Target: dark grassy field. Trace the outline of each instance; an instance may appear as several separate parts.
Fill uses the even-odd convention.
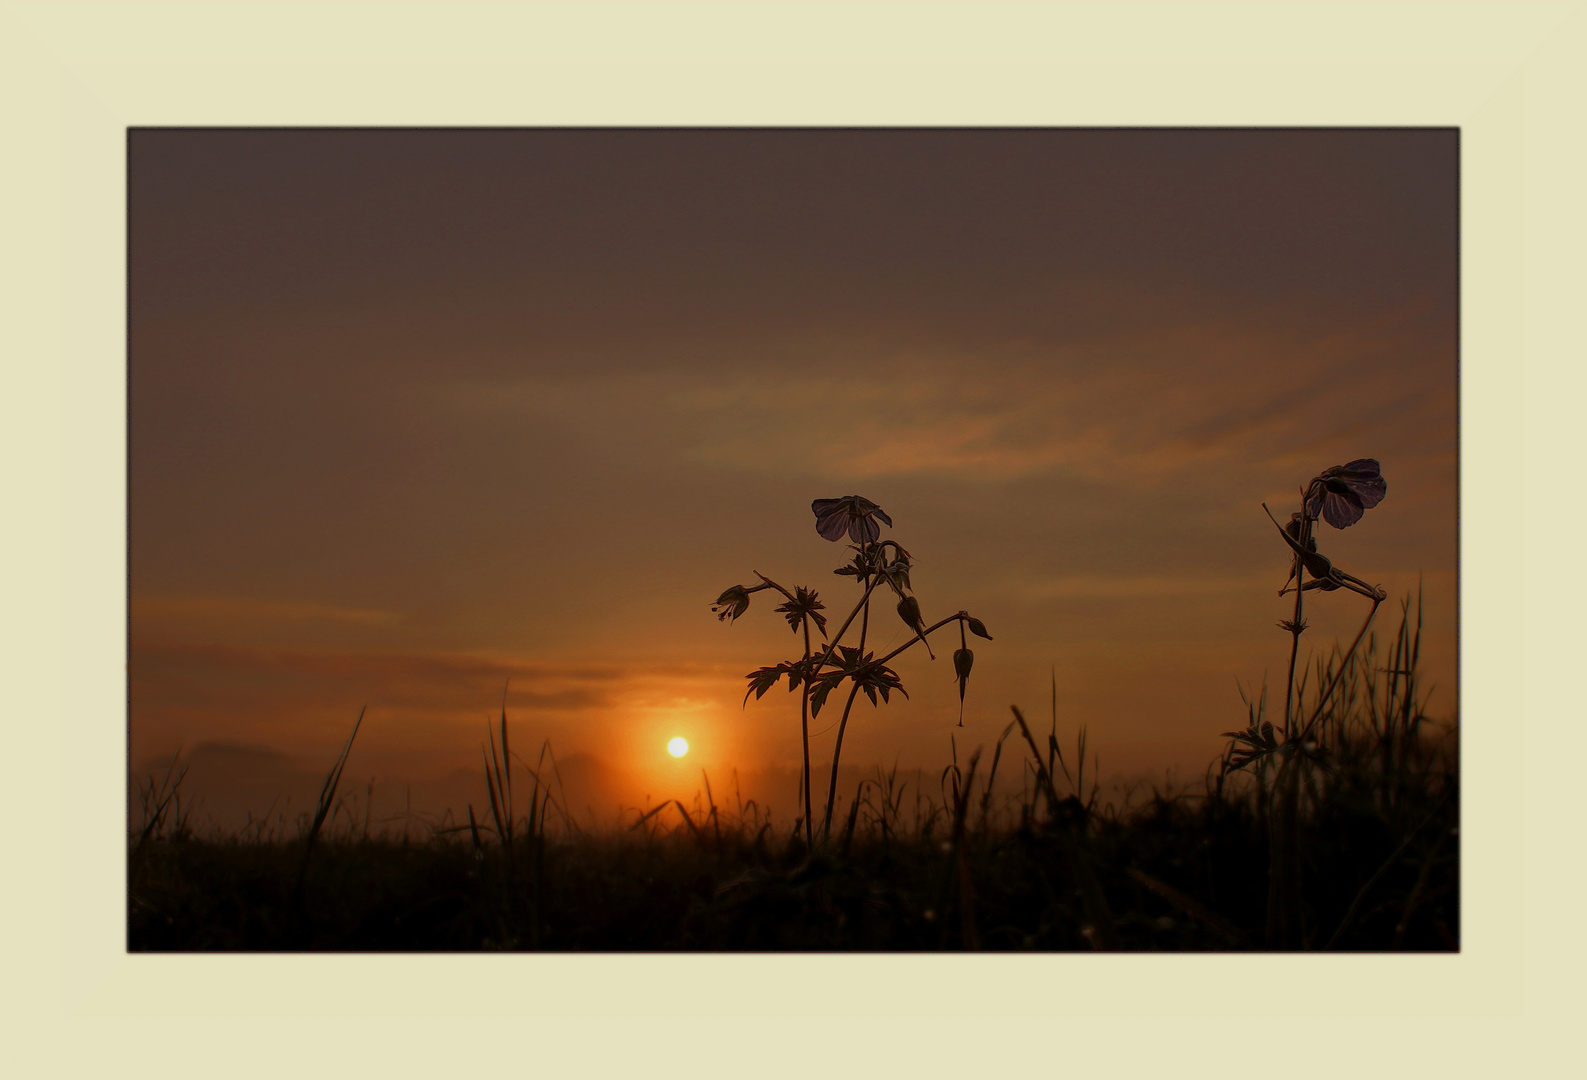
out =
[[[1020,717],[991,752],[944,769],[938,798],[884,774],[862,785],[811,850],[799,824],[771,825],[751,807],[661,805],[622,832],[583,833],[558,814],[555,788],[533,784],[527,814],[508,817],[505,770],[491,768],[492,817],[411,840],[324,826],[333,819],[334,771],[318,815],[290,839],[196,836],[174,810],[173,781],[147,785],[145,817],[129,856],[129,948],[135,951],[816,950],[867,951],[968,950],[1457,950],[1459,946],[1459,801],[1453,732],[1430,730],[1416,684],[1417,617],[1409,605],[1385,656],[1375,644],[1318,666],[1314,686],[1323,686],[1343,659],[1344,671],[1311,740],[1289,757],[1275,753],[1239,769],[1236,743],[1209,771],[1203,791],[1155,792],[1138,803],[1105,802],[1079,769],[1085,753],[1065,759],[1056,731],[1036,732]],[[1250,729],[1262,731],[1264,703],[1249,705]]]

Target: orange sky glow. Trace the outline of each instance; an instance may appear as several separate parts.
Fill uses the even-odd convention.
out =
[[[1082,723],[1110,779],[1197,782],[1245,713],[1238,688],[1282,687],[1287,553],[1261,508],[1287,515],[1310,476],[1357,456],[1381,460],[1388,497],[1348,531],[1320,530],[1334,564],[1390,591],[1376,627],[1391,634],[1401,598],[1420,590],[1425,602],[1423,665],[1435,718],[1456,715],[1457,135],[1452,131],[137,131],[130,135],[130,737],[135,776],[180,749],[214,819],[224,825],[315,789],[362,707],[369,710],[345,778],[392,816],[408,801],[432,815],[485,804],[479,749],[505,698],[514,750],[531,759],[548,738],[583,810],[596,819],[711,787],[717,803],[750,798],[791,820],[800,756],[798,701],[780,686],[744,705],[746,671],[799,655],[799,643],[763,592],[732,626],[708,610],[722,589],[763,575],[818,589],[836,628],[859,591],[833,572],[849,554],[816,534],[810,501],[857,493],[883,506],[915,562],[911,580],[928,623],[964,608],[987,624],[959,722],[950,630],[897,659],[908,699],[857,707],[844,742],[845,781],[895,762],[932,780],[954,752],[993,744],[1018,704],[1046,730],[1056,682],[1057,730],[1067,746]],[[1365,606],[1343,591],[1310,602],[1305,644],[1318,650],[1354,633]],[[909,640],[889,601],[873,610],[871,646],[889,650]],[[835,739],[833,709],[811,724],[818,777]]]

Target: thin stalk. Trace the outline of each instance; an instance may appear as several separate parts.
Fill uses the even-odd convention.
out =
[[[1284,723],[1284,733],[1287,740],[1293,731],[1294,681],[1300,635],[1303,631],[1304,563],[1301,551],[1296,550],[1293,571],[1296,587],[1295,606],[1290,628],[1292,639],[1292,646],[1288,669]],[[1306,548],[1310,544],[1312,523],[1305,513],[1306,499],[1303,493],[1300,527],[1298,541],[1300,550]]]
[[[824,841],[829,839],[831,822],[835,803],[835,794],[838,778],[838,771],[846,724],[860,684],[856,679],[853,684],[841,718],[835,742],[828,798],[824,816],[823,831]],[[868,626],[868,599],[870,592],[869,587],[862,601],[863,612],[858,649],[863,658]]]
[[[878,665],[884,664],[909,648],[914,644],[925,640],[927,636],[949,623],[964,617],[962,613],[954,613],[922,631],[916,636],[874,663]]]
[[[861,687],[859,682],[855,681],[847,698],[836,737],[828,797],[825,810],[823,828],[824,840],[829,838],[838,778],[838,768],[846,725],[852,706]]]
[[[1328,699],[1343,677],[1356,650],[1371,624],[1382,601],[1380,597],[1374,599],[1372,606],[1362,626],[1349,649],[1341,660],[1333,677],[1319,698],[1314,712],[1296,738],[1304,740],[1323,713]]]
[[[868,601],[871,594],[882,580],[880,575],[868,578],[865,592],[854,609],[831,637],[826,650],[823,654],[818,669],[825,666],[836,651],[844,634],[852,623],[856,615],[863,614],[862,629],[862,643],[861,647],[863,652],[864,627],[868,624]]]
[[[1292,937],[1291,912],[1298,887],[1298,838],[1296,834],[1299,794],[1298,771],[1301,763],[1292,756],[1284,761],[1275,779],[1273,790],[1276,812],[1269,815],[1269,887],[1267,921],[1267,944],[1271,947],[1286,947]],[[1302,493],[1300,527],[1297,531],[1293,571],[1295,590],[1295,607],[1289,627],[1292,643],[1287,675],[1283,730],[1286,744],[1295,738],[1299,705],[1295,677],[1300,636],[1303,631],[1305,568],[1304,551],[1310,546],[1313,522],[1306,512],[1309,488]]]
[[[805,826],[808,851],[813,847],[813,835],[809,741],[809,717],[810,689],[808,681],[801,691],[801,726],[803,757],[803,791]],[[803,615],[802,620],[804,635],[804,659],[808,664],[811,654],[808,615]]]

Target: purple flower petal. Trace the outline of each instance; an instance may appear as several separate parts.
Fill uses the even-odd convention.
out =
[[[846,533],[856,543],[875,542],[881,530],[874,519],[879,518],[891,527],[892,521],[876,504],[854,494],[835,499],[820,499],[812,501],[812,510],[817,519],[816,525],[818,533],[828,541],[837,541]]]
[[[1314,520],[1320,517],[1336,528],[1345,528],[1360,520],[1365,509],[1375,507],[1385,496],[1387,487],[1377,459],[1354,459],[1343,466],[1333,466],[1323,471],[1315,480],[1305,504],[1305,514]]]
[[[1322,517],[1334,528],[1343,529],[1359,521],[1364,513],[1363,503],[1354,491],[1348,490],[1343,493],[1331,490],[1327,490],[1322,501]]]
[[[1377,459],[1356,459],[1342,466],[1327,471],[1343,480],[1356,494],[1365,508],[1375,507],[1386,494],[1386,482],[1381,475],[1381,468]]]
[[[846,515],[840,512],[835,512],[817,517],[816,527],[819,534],[824,538],[830,541],[840,540],[849,527],[849,521]]]

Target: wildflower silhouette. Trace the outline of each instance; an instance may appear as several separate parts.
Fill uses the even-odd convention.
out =
[[[803,758],[801,818],[808,848],[814,847],[814,832],[808,723],[820,713],[832,692],[848,681],[850,685],[837,731],[822,830],[823,840],[829,839],[842,746],[855,698],[863,690],[873,706],[888,703],[893,690],[908,696],[890,662],[919,641],[934,660],[928,639],[932,633],[955,621],[960,625],[961,647],[954,655],[955,680],[960,693],[962,727],[964,693],[974,656],[964,643],[964,631],[992,640],[983,623],[962,610],[926,626],[910,582],[911,555],[895,540],[880,541],[881,523],[891,528],[893,521],[877,504],[855,494],[834,499],[817,499],[811,504],[818,534],[830,541],[851,540],[852,559],[833,573],[854,578],[864,592],[833,635],[827,638],[825,608],[815,591],[802,586],[791,590],[756,571],[758,586],[735,585],[723,592],[711,608],[721,621],[733,622],[748,609],[752,593],[775,590],[786,600],[774,610],[785,617],[794,633],[803,635],[803,656],[747,673],[746,704],[751,694],[758,699],[785,677],[791,692],[799,692]],[[907,642],[881,657],[865,650],[872,593],[884,583],[898,598],[898,614],[913,633]],[[858,619],[858,642],[851,647],[842,641]],[[826,643],[813,645],[812,627]]]
[[[1293,947],[1302,921],[1299,904],[1302,864],[1299,829],[1301,790],[1316,760],[1324,754],[1312,733],[1387,594],[1337,566],[1319,550],[1313,526],[1319,519],[1340,530],[1352,526],[1385,497],[1388,488],[1377,459],[1363,458],[1322,470],[1301,492],[1301,508],[1282,526],[1263,503],[1263,507],[1292,556],[1291,568],[1278,594],[1295,593],[1293,616],[1278,625],[1292,637],[1282,728],[1253,715],[1247,728],[1223,733],[1233,741],[1224,761],[1228,773],[1249,767],[1261,773],[1271,760],[1279,763],[1271,788],[1272,805],[1266,816],[1269,838],[1268,944],[1273,947]],[[1296,678],[1299,639],[1307,627],[1303,617],[1304,597],[1308,591],[1333,592],[1344,589],[1368,599],[1372,605],[1355,639],[1336,665],[1332,676],[1319,693],[1311,716],[1302,723],[1302,701]]]
[[[1377,459],[1363,458],[1322,470],[1302,491],[1301,510],[1291,515],[1288,525],[1280,525],[1265,504],[1261,504],[1294,558],[1279,595],[1295,592],[1294,616],[1278,624],[1292,639],[1281,741],[1270,723],[1224,734],[1240,744],[1229,765],[1233,771],[1276,755],[1308,750],[1307,739],[1387,593],[1340,568],[1319,551],[1313,527],[1318,518],[1341,530],[1360,521],[1366,510],[1377,506],[1386,495],[1387,486]],[[1303,618],[1303,595],[1309,591],[1333,592],[1342,589],[1352,591],[1371,601],[1371,609],[1333,678],[1320,695],[1311,717],[1303,724],[1296,710],[1295,672],[1300,634],[1308,627]]]

